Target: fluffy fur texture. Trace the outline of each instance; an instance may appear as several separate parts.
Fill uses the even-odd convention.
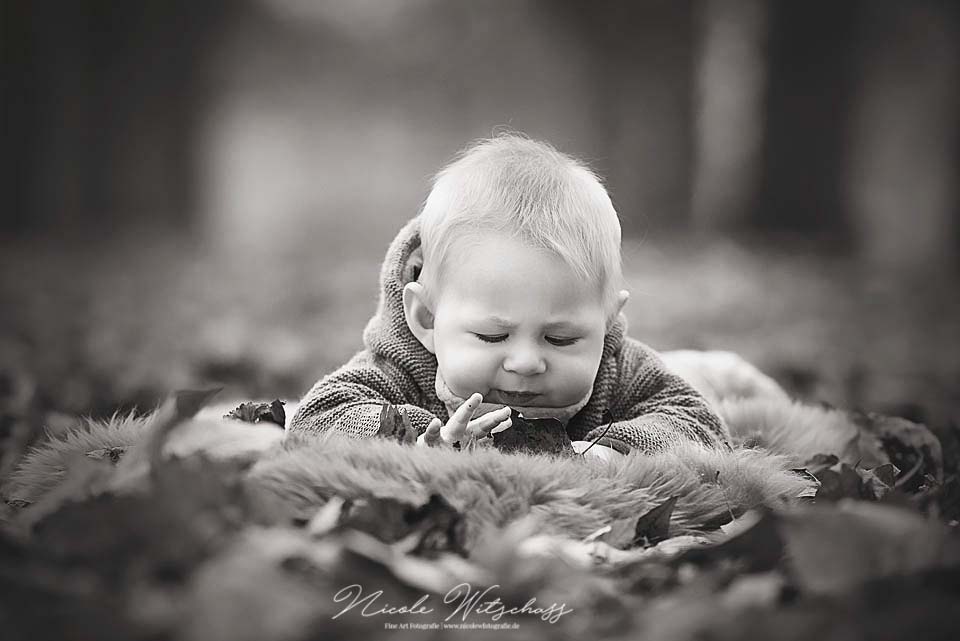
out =
[[[413,447],[376,439],[356,440],[331,431],[316,435],[288,433],[284,441],[281,430],[220,419],[227,406],[206,409],[194,420],[174,430],[165,448],[169,454],[184,455],[199,451],[218,458],[240,458],[257,461],[248,472],[250,479],[308,516],[335,494],[342,497],[389,496],[423,502],[433,491],[441,494],[466,515],[469,543],[486,527],[500,527],[530,514],[540,518],[544,532],[579,538],[614,520],[640,514],[673,496],[680,497],[673,517],[672,532],[680,535],[724,520],[728,514],[762,506],[775,507],[798,496],[809,487],[807,481],[790,471],[815,453],[833,453],[853,464],[858,454],[851,447],[858,429],[845,412],[797,404],[771,393],[742,398],[742,389],[770,389],[765,380],[751,386],[728,376],[705,356],[700,374],[714,391],[714,406],[727,423],[737,447],[732,452],[710,449],[688,442],[654,455],[634,454],[609,463],[598,460],[523,454],[505,455],[489,448],[460,453],[446,449]],[[31,450],[3,489],[4,498],[34,501],[60,483],[70,456],[113,447],[138,448],[148,427],[148,419],[131,415],[83,424],[63,438],[47,440]]]
[[[33,502],[58,485],[66,475],[68,461],[73,456],[110,448],[128,448],[141,442],[148,429],[147,419],[131,414],[125,415],[115,415],[104,421],[81,420],[75,429],[69,431],[61,438],[53,437],[48,434],[35,446],[29,450],[0,490],[0,495],[5,500],[20,500]]]
[[[787,455],[794,467],[799,466],[817,454],[833,454],[852,464],[858,460],[860,430],[846,411],[807,405],[790,401],[780,401],[761,397],[741,399],[721,399],[715,407],[730,427],[733,440],[739,447],[755,447]]]
[[[139,417],[132,414],[124,416],[116,415],[105,421],[83,420],[62,438],[47,438],[28,452],[10,477],[0,488],[0,497],[6,500],[18,500],[34,502],[58,485],[66,475],[66,470],[72,457],[118,448],[122,457],[142,446],[150,429],[150,417]],[[284,432],[278,427],[255,425],[222,419],[223,414],[234,406],[205,409],[193,420],[174,429],[165,442],[164,451],[167,455],[184,457],[199,451],[212,458],[253,461],[282,445]]]
[[[801,494],[808,482],[790,472],[794,457],[749,448],[726,452],[685,444],[655,455],[634,454],[612,464],[597,460],[521,454],[508,455],[485,449],[468,452],[405,446],[381,440],[356,440],[329,431],[318,437],[292,435],[280,447],[280,430],[200,417],[173,432],[166,451],[181,455],[197,451],[219,457],[259,459],[249,473],[254,481],[308,516],[330,497],[394,496],[414,501],[425,500],[431,492],[439,492],[466,515],[470,542],[487,526],[501,526],[529,514],[539,517],[546,532],[579,538],[613,520],[639,514],[675,495],[680,497],[673,519],[673,533],[687,532],[724,520],[727,514],[761,506],[774,507]],[[3,492],[5,498],[34,501],[60,483],[70,455],[114,447],[137,447],[145,432],[146,419],[127,416],[102,423],[88,423],[63,439],[49,440],[29,453]],[[256,430],[263,437],[254,443],[251,430]]]
[[[738,355],[727,351],[674,350],[661,352],[661,357],[665,365],[688,382],[714,406],[724,399],[734,400],[747,398],[762,399],[783,403],[789,403],[789,396],[775,381]]]
[[[502,454],[490,448],[464,453],[448,449],[408,447],[382,440],[360,441],[329,432],[304,442],[291,444],[285,452],[261,460],[250,472],[251,477],[282,500],[292,503],[309,515],[334,495],[346,498],[377,496],[425,502],[431,493],[440,493],[466,516],[468,547],[486,527],[501,527],[530,514],[540,519],[541,533],[580,538],[617,519],[635,517],[675,496],[680,497],[672,519],[672,534],[686,533],[729,520],[729,511],[736,513],[761,506],[775,507],[798,496],[810,486],[804,479],[788,471],[785,458],[754,449],[724,452],[688,443],[654,455],[633,454],[609,463],[597,459],[565,458],[524,454]]]

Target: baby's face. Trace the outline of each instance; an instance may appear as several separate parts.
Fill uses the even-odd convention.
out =
[[[606,317],[598,286],[580,280],[561,258],[547,251],[531,248],[513,238],[487,235],[475,242],[455,244],[434,309],[434,349],[441,374],[451,391],[464,399],[479,391],[487,402],[513,406],[562,407],[577,403],[591,391],[599,365],[606,331]]]

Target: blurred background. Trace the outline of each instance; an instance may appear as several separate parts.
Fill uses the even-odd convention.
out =
[[[960,162],[960,12],[954,2],[659,0],[632,2],[556,0],[207,0],[30,2],[3,0],[2,31],[6,167],[0,222],[0,389],[6,435],[27,424],[57,430],[77,414],[106,415],[119,409],[150,408],[172,389],[223,383],[232,398],[294,398],[361,347],[361,330],[376,306],[379,263],[394,233],[419,210],[434,172],[470,141],[506,130],[519,130],[584,159],[603,176],[624,224],[630,334],[658,348],[726,349],[741,353],[804,400],[898,414],[939,425],[956,424],[960,403],[958,166]]]

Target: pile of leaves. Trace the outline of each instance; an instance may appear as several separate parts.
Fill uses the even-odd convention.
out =
[[[160,454],[172,430],[198,429],[189,421],[209,395],[184,392],[160,407],[143,447],[97,456],[78,456],[59,487],[32,505],[7,505],[0,534],[0,620],[5,638],[154,639],[231,639],[394,638],[403,632],[386,624],[502,625],[489,633],[527,638],[771,639],[952,638],[955,626],[951,609],[960,594],[960,547],[954,523],[944,522],[955,471],[937,480],[905,456],[869,469],[820,454],[805,465],[820,487],[806,503],[771,513],[746,512],[731,504],[729,523],[695,536],[673,536],[669,516],[683,504],[674,497],[644,514],[603,524],[581,541],[543,535],[532,517],[486,533],[472,549],[466,549],[462,515],[439,492],[420,503],[382,495],[350,500],[334,495],[313,515],[277,501],[246,474],[249,461],[208,459],[201,454],[171,459]],[[409,443],[410,421],[394,407],[384,406],[380,435]],[[269,428],[276,406],[240,406],[231,416]],[[457,637],[463,628],[436,627],[433,638]],[[361,595],[368,598],[367,617],[348,605]],[[471,589],[475,606],[455,609]],[[417,602],[431,606],[431,614],[417,613]]]

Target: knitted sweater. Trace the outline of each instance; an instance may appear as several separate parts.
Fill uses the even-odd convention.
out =
[[[343,366],[319,380],[303,398],[290,424],[290,430],[319,432],[334,429],[356,437],[374,436],[379,427],[382,404],[391,403],[405,410],[418,434],[423,433],[433,418],[438,417],[445,423],[449,418],[448,411],[436,394],[437,359],[411,333],[405,320],[402,298],[403,286],[417,278],[422,265],[418,218],[413,219],[401,230],[389,248],[381,269],[378,309],[363,331],[364,347]],[[668,371],[654,350],[625,335],[626,319],[621,313],[605,335],[602,356],[589,402],[566,423],[570,439],[592,441],[604,430],[603,411],[608,408],[615,421],[600,443],[625,454],[633,448],[650,453],[685,439],[716,447],[729,447],[729,434],[722,420],[709,408],[705,399],[680,377]]]

